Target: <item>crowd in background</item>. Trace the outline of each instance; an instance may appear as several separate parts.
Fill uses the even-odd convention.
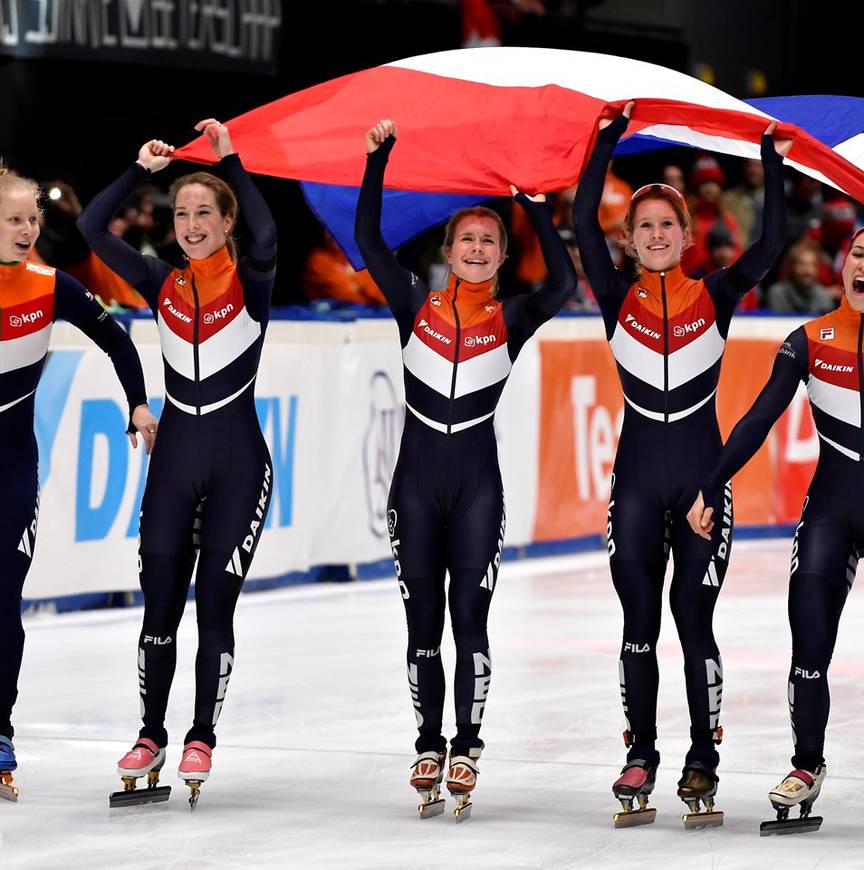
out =
[[[744,299],[741,309],[819,315],[835,308],[842,294],[840,272],[851,233],[862,221],[855,204],[841,193],[795,171],[787,170],[788,240],[786,250],[768,277]],[[733,262],[760,232],[765,185],[759,160],[731,160],[725,165],[738,175],[732,184],[718,159],[708,154],[681,153],[680,148],[672,154],[683,159],[662,166],[661,181],[676,188],[687,198],[694,223],[694,243],[685,253],[682,264],[687,273],[697,278]],[[74,225],[82,207],[73,189],[60,180],[44,184],[43,230],[36,249],[43,261],[73,274],[112,308],[134,309],[146,307],[143,299],[90,251]],[[333,238],[324,230],[320,242],[309,249],[299,279],[291,279],[297,286],[280,289],[278,299],[327,307],[344,305],[383,306],[384,297],[366,271],[355,271]],[[174,240],[171,209],[166,192],[152,183],[135,191],[115,217],[109,229],[138,250],[179,262],[180,252]],[[547,278],[539,244],[522,209],[509,199],[490,203],[502,213],[510,233],[510,260],[502,281],[505,294],[532,292],[544,284]],[[608,174],[599,216],[613,257],[623,270],[631,267],[621,245],[621,225],[634,189],[629,181],[649,180],[638,158],[622,158]],[[548,197],[559,231],[570,252],[579,277],[578,289],[568,308],[585,311],[596,310],[596,303],[581,267],[570,213],[575,187]],[[413,242],[405,255],[408,265],[434,288],[447,279],[439,253],[440,228]]]

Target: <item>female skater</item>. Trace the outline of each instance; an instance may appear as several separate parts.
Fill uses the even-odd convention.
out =
[[[720,703],[722,690],[722,665],[712,629],[713,611],[728,562],[732,533],[731,489],[721,490],[712,504],[723,524],[713,543],[693,537],[684,520],[704,474],[722,448],[714,401],[727,332],[736,304],[764,275],[780,252],[786,236],[782,160],[791,143],[773,146],[773,123],[762,137],[762,159],[767,180],[761,237],[733,265],[694,281],[681,271],[681,254],[692,241],[692,225],[685,201],[678,191],[664,184],[645,185],[634,193],[625,223],[624,246],[641,271],[633,282],[614,268],[597,217],[607,165],[630,116],[632,101],[615,121],[601,121],[597,142],[581,179],[574,204],[574,223],[585,273],[598,301],[623,388],[625,415],[612,476],[608,518],[608,546],[613,582],[624,611],[624,629],[619,666],[620,684],[626,719],[627,764],[612,789],[626,811],[615,818],[618,825],[651,822],[655,813],[644,805],[653,788],[660,755],[655,748],[658,675],[656,652],[665,569],[670,546],[675,560],[669,599],[684,653],[692,739],[677,792],[696,817],[701,800],[711,812],[717,784]],[[722,813],[688,819],[691,824],[722,823]],[[630,814],[635,797],[642,809]]]
[[[825,777],[824,741],[830,706],[827,676],[844,603],[854,580],[859,556],[864,550],[864,429],[860,413],[864,400],[862,346],[864,322],[864,229],[854,235],[842,271],[844,295],[839,308],[793,331],[780,348],[769,380],[749,411],[736,426],[707,476],[688,517],[692,529],[708,542],[712,536],[717,491],[752,458],[793,397],[801,381],[806,387],[820,441],[820,453],[793,542],[788,608],[792,637],[792,659],[789,673],[788,694],[794,741],[793,771],[769,793],[769,799],[778,812],[778,822],[763,823],[763,831],[818,828],[821,819],[807,820]],[[786,821],[790,807],[801,805],[801,819]]]
[[[173,148],[156,139],[142,146],[137,161],[91,202],[78,221],[83,235],[100,258],[144,296],[157,320],[164,362],[166,397],[158,446],[153,455],[142,504],[139,568],[146,609],[137,652],[143,725],[132,749],[120,760],[118,770],[128,791],[123,804],[148,798],[133,794],[136,779],[148,773],[154,787],[164,761],[167,738],[164,720],[176,659],[176,637],[197,553],[198,561],[195,592],[199,639],[196,667],[196,692],[193,725],[186,735],[178,774],[191,788],[190,802],[194,805],[200,784],[209,777],[217,723],[234,663],[233,613],[267,513],[272,485],[272,465],[255,410],[253,388],[269,315],[276,256],[276,230],[268,208],[235,155],[227,128],[211,118],[196,125],[209,139],[225,181],[208,172],[196,172],[177,179],[170,189],[176,237],[187,262],[179,269],[153,257],[142,255],[108,232],[109,221],[124,200],[138,184],[169,164]],[[236,262],[231,232],[238,218],[238,203],[251,237],[246,255]]]
[[[72,322],[109,355],[125,393],[130,413],[129,434],[133,446],[137,446],[137,432],[141,433],[148,453],[154,442],[157,423],[147,406],[141,362],[129,336],[75,279],[60,271],[29,260],[40,232],[39,215],[40,190],[35,182],[11,173],[0,165],[0,504],[0,696],[0,796],[13,799],[17,796],[11,775],[17,766],[12,740],[14,731],[11,720],[23,652],[25,634],[22,626],[20,606],[24,581],[30,567],[35,544],[38,512],[38,455],[34,428],[34,397],[48,351],[52,324],[58,318]]]
[[[495,408],[518,352],[541,324],[555,315],[575,290],[576,279],[569,256],[554,227],[543,196],[528,197],[511,189],[520,205],[527,210],[539,236],[551,280],[546,289],[500,302],[496,297],[497,273],[506,253],[506,234],[499,216],[484,207],[456,211],[446,227],[443,255],[451,270],[446,289],[432,292],[414,275],[402,268],[380,234],[383,175],[397,135],[394,122],[383,119],[366,134],[367,164],[357,208],[355,236],[369,270],[385,297],[400,330],[408,412],[388,503],[389,534],[408,623],[408,676],[419,732],[410,782],[422,796],[421,817],[439,815],[445,807],[439,795],[448,745],[442,731],[445,679],[440,654],[445,612],[445,572],[449,572],[449,606],[456,648],[455,695],[457,735],[451,740],[447,788],[457,799],[456,818],[468,817],[483,743],[479,733],[491,676],[487,616],[498,574],[505,526],[503,496],[493,422]]]

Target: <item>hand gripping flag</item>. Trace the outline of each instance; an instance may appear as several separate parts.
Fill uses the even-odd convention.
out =
[[[393,248],[444,218],[459,205],[509,193],[510,183],[527,193],[556,191],[574,185],[591,148],[599,117],[617,115],[629,99],[637,102],[627,134],[648,140],[677,143],[744,157],[758,157],[760,136],[774,115],[684,74],[641,61],[598,54],[548,49],[496,47],[448,51],[415,57],[334,79],[277,100],[227,122],[234,144],[249,171],[315,183],[305,185],[308,200],[357,267],[363,264],[353,242],[353,206],[365,163],[363,135],[378,119],[391,118],[398,124],[399,142],[389,162],[382,230]],[[781,122],[777,135],[795,140],[787,163],[864,201],[864,171],[796,123]],[[208,143],[200,138],[178,150],[176,156],[205,163],[214,159]],[[406,190],[438,195],[438,201],[405,195]]]

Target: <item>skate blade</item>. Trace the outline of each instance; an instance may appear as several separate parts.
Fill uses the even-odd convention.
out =
[[[473,805],[467,798],[464,803],[460,803],[454,810],[454,818],[457,823],[467,820],[470,816]]]
[[[446,802],[444,798],[433,800],[419,804],[417,809],[421,819],[426,819],[439,816],[444,813],[446,806]]]
[[[784,820],[775,820],[765,821],[760,824],[760,836],[768,836],[774,834],[789,834],[814,832],[819,830],[823,821],[823,817],[817,816],[809,816],[804,818],[791,818]]]
[[[645,808],[647,809],[623,810],[613,815],[613,823],[615,828],[622,828],[649,824],[655,822],[656,812],[656,808]]]
[[[200,786],[203,784],[204,780],[185,780],[186,784],[190,789],[190,795],[188,801],[190,807],[190,811],[194,811],[196,808],[200,794]]]
[[[138,788],[110,793],[109,798],[109,807],[114,808],[143,805],[168,801],[171,791],[171,786],[161,786],[150,788]]]
[[[704,811],[702,812],[696,812],[686,813],[682,815],[682,819],[685,829],[691,830],[706,827],[722,826],[724,823],[724,811]]]

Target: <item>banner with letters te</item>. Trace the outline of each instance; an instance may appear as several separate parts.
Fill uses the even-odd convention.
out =
[[[279,52],[282,21],[280,0],[0,0],[0,55],[30,58],[61,58],[205,68],[269,74],[275,73]]]

